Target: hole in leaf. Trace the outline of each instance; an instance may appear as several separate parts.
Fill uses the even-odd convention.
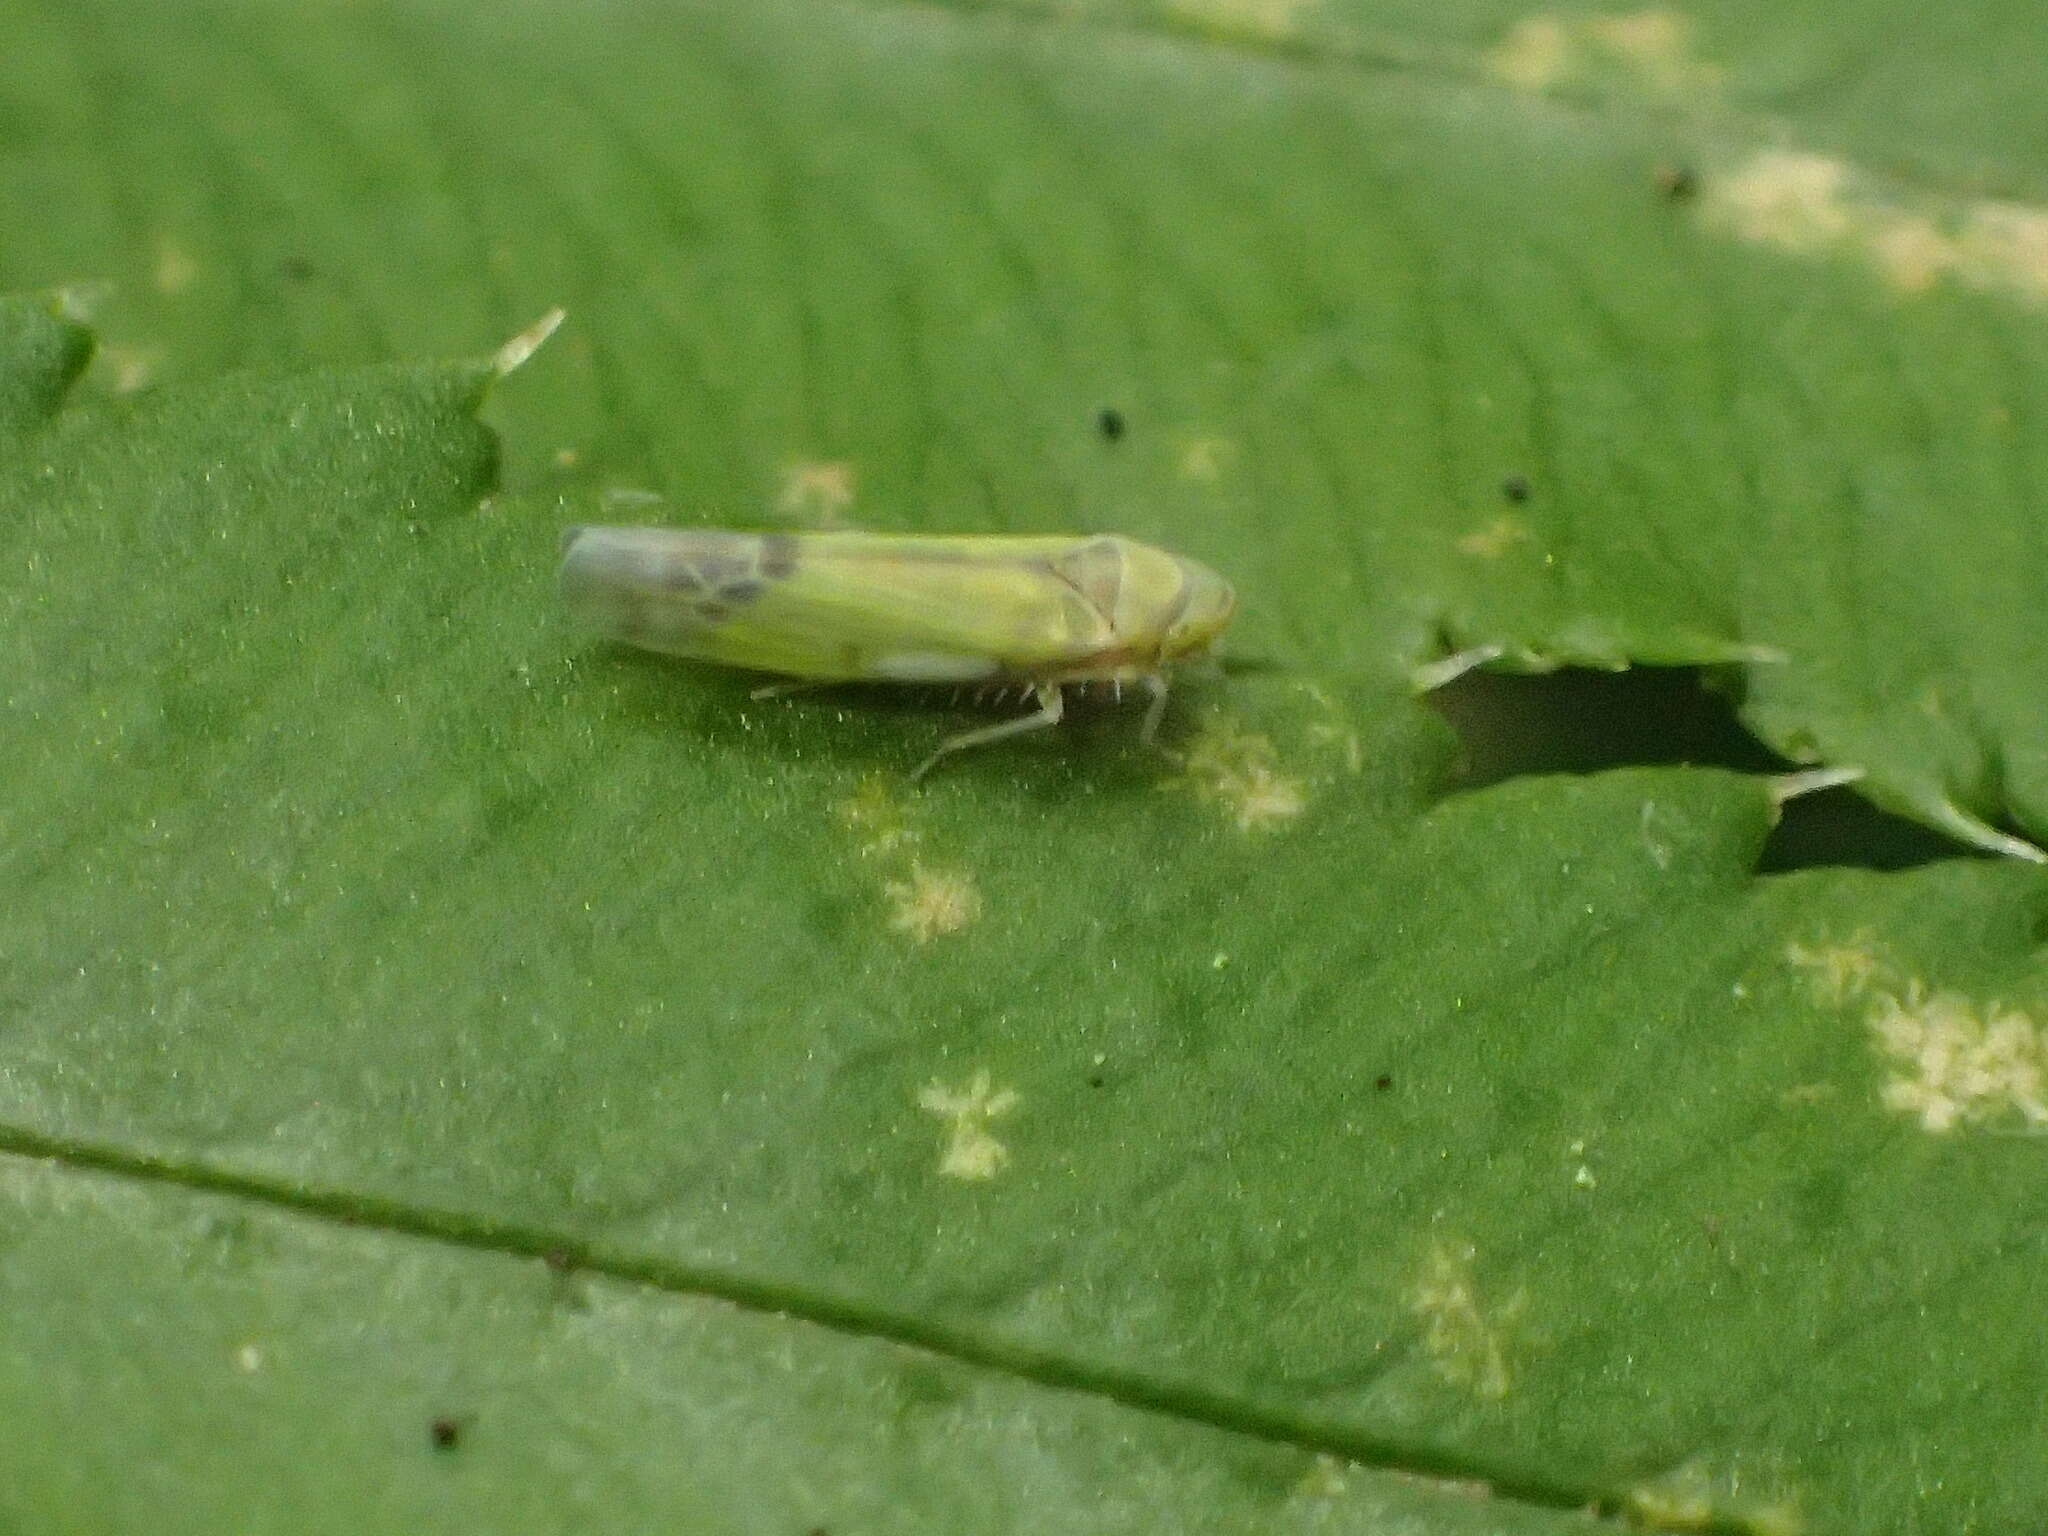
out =
[[[1628,766],[1700,765],[1758,774],[1794,772],[1798,766],[1777,755],[1744,729],[1733,708],[1741,675],[1724,669],[1637,667],[1618,673],[1569,668],[1541,676],[1473,671],[1426,696],[1458,734],[1465,748],[1456,787],[1473,790],[1524,775],[1594,772]],[[1790,800],[1758,863],[1763,874],[1830,866],[1897,870],[1972,853],[1943,834],[1879,809],[1851,789],[1839,787]]]

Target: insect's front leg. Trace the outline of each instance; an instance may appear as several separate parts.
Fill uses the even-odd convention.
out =
[[[1039,684],[1034,691],[1040,708],[1034,713],[996,724],[967,731],[947,739],[909,775],[913,782],[919,780],[942,758],[961,749],[982,745],[1034,730],[1057,725],[1063,717],[1064,709],[1063,695],[1059,683]]]
[[[1167,677],[1162,673],[1155,672],[1144,676],[1141,680],[1151,696],[1142,724],[1140,737],[1142,745],[1153,746],[1167,706],[1169,687]]]

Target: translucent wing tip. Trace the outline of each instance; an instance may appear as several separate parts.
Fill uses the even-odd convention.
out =
[[[558,590],[572,611],[591,625],[616,634],[646,618],[649,603],[659,604],[672,595],[676,572],[669,550],[668,530],[598,525],[572,525],[562,530]]]
[[[572,525],[563,529],[560,539],[559,595],[578,622],[615,637],[622,636],[636,614],[647,584],[644,562],[635,557],[635,551],[616,536],[619,530],[592,525]]]

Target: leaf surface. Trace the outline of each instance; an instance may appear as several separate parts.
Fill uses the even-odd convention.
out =
[[[397,0],[291,18],[272,6],[6,8],[0,206],[48,210],[11,228],[0,280],[93,300],[94,336],[42,298],[0,304],[0,619],[13,663],[0,716],[0,1142],[16,1157],[0,1282],[53,1326],[0,1363],[10,1420],[99,1424],[11,1449],[18,1525],[53,1530],[127,1458],[146,1424],[162,1469],[139,1499],[259,1530],[310,1502],[350,1529],[514,1528],[573,1489],[578,1527],[805,1528],[1564,1529],[1582,1508],[1672,1528],[1877,1531],[2024,1527],[2048,1494],[2024,1465],[2042,1390],[2029,1281],[2042,1255],[2042,877],[2016,860],[1756,875],[1782,787],[1767,775],[1670,766],[1459,787],[1456,741],[1411,685],[1447,653],[1494,647],[1503,666],[1707,662],[1727,671],[1747,724],[1789,760],[1865,768],[1872,798],[1980,843],[2044,828],[2035,518],[2040,350],[2029,99],[1982,58],[1991,127],[1836,41],[1774,55],[1734,11],[1606,17],[1308,9],[466,8]],[[1202,557],[1240,583],[1239,671],[1180,691],[1163,761],[1113,706],[907,787],[901,774],[967,713],[858,690],[759,703],[744,681],[604,649],[561,625],[549,573],[559,527],[593,519],[970,531],[1112,528]],[[571,327],[506,384],[471,354],[559,302]],[[1848,70],[1900,101],[1896,117],[1806,83]],[[138,1338],[180,1294],[203,1338]],[[203,1384],[165,1417],[166,1379]]]

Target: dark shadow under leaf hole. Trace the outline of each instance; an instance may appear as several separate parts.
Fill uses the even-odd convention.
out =
[[[1740,674],[1700,668],[1640,667],[1621,672],[1565,669],[1542,676],[1473,671],[1426,696],[1459,735],[1464,748],[1455,787],[1472,790],[1524,775],[1592,772],[1628,766],[1702,765],[1764,775],[1798,771],[1745,730],[1735,712]],[[1758,862],[1763,874],[1832,866],[1895,870],[1975,854],[1942,834],[1881,810],[1847,787],[1800,796],[1788,803]]]

